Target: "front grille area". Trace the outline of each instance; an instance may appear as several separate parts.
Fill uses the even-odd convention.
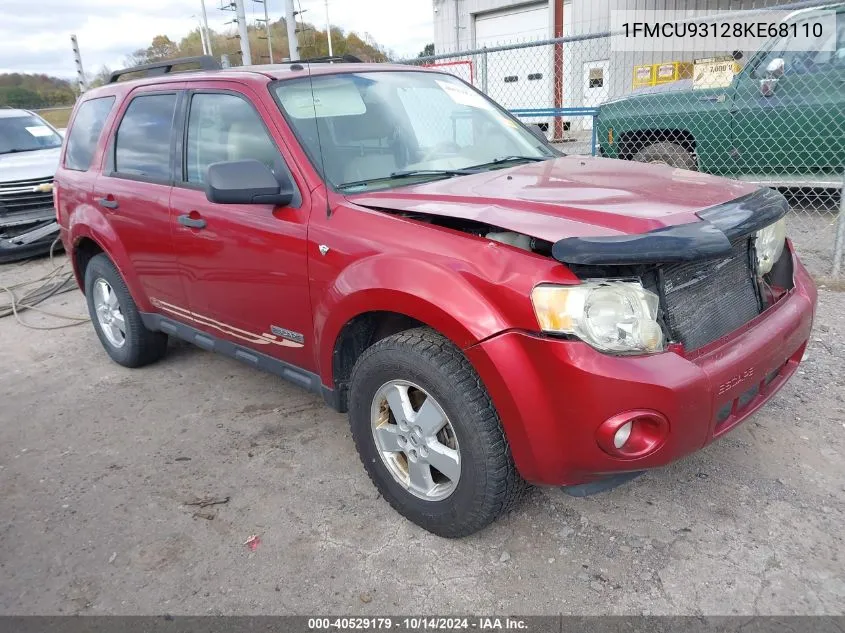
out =
[[[53,207],[53,196],[52,191],[40,192],[34,190],[38,186],[52,183],[54,177],[50,177],[10,182],[0,182],[0,217],[11,217],[17,214],[25,213],[41,209],[49,209]]]
[[[673,340],[682,343],[688,351],[697,349],[735,330],[761,313],[761,307],[751,257],[751,241],[746,237],[733,242],[731,256],[708,261],[669,265],[662,267],[662,279],[661,290],[664,302],[664,319]]]

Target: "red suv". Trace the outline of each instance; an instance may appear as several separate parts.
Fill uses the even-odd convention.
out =
[[[125,81],[121,70],[108,85],[86,93],[76,105],[54,183],[60,231],[101,342],[114,361],[135,368],[162,358],[170,335],[262,368],[321,395],[332,408],[349,413],[352,434],[363,464],[379,491],[396,510],[425,529],[447,537],[465,536],[487,525],[510,506],[529,481],[587,494],[696,451],[741,422],[771,397],[796,370],[810,334],[817,291],[783,231],[787,202],[775,191],[671,167],[561,154],[487,97],[450,74],[410,67],[324,62],[173,73],[179,62],[129,69],[141,79]]]

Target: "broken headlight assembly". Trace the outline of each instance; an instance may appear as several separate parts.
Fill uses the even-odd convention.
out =
[[[755,247],[759,274],[764,275],[770,272],[775,264],[780,258],[783,252],[786,238],[786,230],[785,219],[781,218],[780,220],[756,232]]]
[[[540,285],[534,288],[531,298],[540,328],[546,333],[572,335],[603,352],[622,354],[652,353],[664,350],[663,331],[657,319],[659,306],[659,296],[644,288],[639,281],[605,280],[586,280],[580,284],[571,286],[549,285]]]

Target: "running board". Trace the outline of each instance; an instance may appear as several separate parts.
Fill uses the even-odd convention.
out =
[[[210,334],[167,317],[154,313],[141,313],[142,322],[147,329],[161,332],[193,344],[202,349],[233,358],[259,369],[275,375],[321,396],[328,405],[336,410],[340,410],[340,403],[335,390],[325,387],[318,375],[286,362]]]

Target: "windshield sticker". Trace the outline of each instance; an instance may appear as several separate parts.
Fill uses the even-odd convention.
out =
[[[36,126],[24,127],[32,136],[37,137],[44,137],[53,135],[53,131],[47,126],[40,125]]]
[[[366,113],[366,107],[358,90],[354,83],[344,78],[336,81],[315,83],[313,91],[308,83],[300,86],[283,87],[278,90],[279,97],[287,113],[295,119],[322,118],[360,115]]]
[[[454,102],[465,106],[489,110],[494,109],[481,95],[470,89],[460,84],[454,84],[446,81],[436,80],[436,82]]]

